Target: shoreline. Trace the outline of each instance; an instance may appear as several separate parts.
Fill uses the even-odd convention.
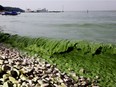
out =
[[[100,87],[96,85],[97,83],[95,82],[91,83],[90,80],[90,78],[86,78],[82,76],[78,76],[74,73],[71,74],[78,80],[76,81],[74,80],[65,73],[61,73],[55,66],[56,65],[51,65],[48,63],[38,58],[35,59],[34,57],[30,58],[26,55],[24,55],[20,54],[20,52],[12,48],[9,48],[4,45],[1,42],[0,45],[0,75],[1,73],[0,80],[0,86],[6,87],[20,87],[24,86],[29,87],[40,87],[38,86],[47,87],[55,87],[69,87],[86,86],[95,86]]]
[[[22,37],[17,35],[13,35],[2,33],[0,33],[0,42],[2,42],[6,44],[10,44],[10,46],[15,47],[21,50],[23,50],[27,52],[31,55],[37,54],[47,61],[48,62],[53,65],[54,64],[56,64],[58,69],[60,69],[61,72],[66,72],[64,73],[71,74],[68,72],[73,71],[77,74],[77,75],[86,77],[87,78],[91,78],[93,81],[97,76],[97,78],[99,77],[98,81],[97,81],[99,86],[114,86],[115,78],[116,78],[115,74],[116,72],[115,65],[116,58],[115,60],[116,52],[116,45],[111,44],[93,43],[94,42],[78,41],[60,40],[49,39],[45,38],[34,38]]]

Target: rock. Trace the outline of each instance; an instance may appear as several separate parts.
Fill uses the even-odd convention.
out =
[[[50,68],[52,66],[50,64],[46,64],[46,68]]]
[[[10,76],[9,79],[12,83],[17,84],[18,84],[18,81],[14,78]]]
[[[85,86],[87,83],[84,81],[82,81],[82,86]]]
[[[10,65],[14,64],[13,61],[14,60],[8,59]]]
[[[38,78],[39,77],[34,77],[32,80],[32,81],[37,82]]]
[[[34,86],[36,87],[40,87],[42,86],[38,83]]]
[[[24,68],[21,68],[23,69],[20,69],[21,74],[24,74],[29,72]]]
[[[58,73],[60,72],[56,73],[56,76],[60,77],[60,73]]]
[[[4,62],[4,64],[8,64],[9,63],[6,59]]]
[[[25,83],[27,82],[23,82],[21,86],[22,87],[27,87],[29,86]]]
[[[3,87],[13,87],[13,84],[9,81],[10,82],[5,82],[3,85]]]
[[[5,55],[1,55],[2,59],[5,59]]]
[[[41,85],[42,83],[43,85],[43,81],[41,80],[36,81]]]
[[[85,71],[82,67],[79,71],[79,73],[85,73]]]
[[[61,83],[61,87],[68,87],[63,83]]]
[[[11,69],[11,67],[7,65],[3,65],[2,68],[2,70],[6,72]]]
[[[58,82],[63,83],[63,80],[59,77],[57,77]]]
[[[71,73],[70,71],[70,76],[72,76],[74,78],[78,77],[77,76],[75,72],[74,74],[73,70]]]
[[[96,76],[96,79],[99,79],[99,76]]]
[[[3,82],[7,81],[9,76],[8,74],[4,74],[3,77]]]
[[[25,80],[27,80],[27,77],[21,74],[20,77],[20,79],[24,81]]]
[[[16,69],[14,69],[10,71],[11,76],[15,78],[19,76],[20,74],[20,72]]]
[[[52,69],[50,68],[45,71],[46,74],[50,74],[52,71]]]
[[[0,81],[0,85],[3,84],[4,81],[1,77]]]
[[[74,84],[74,87],[78,87],[78,84]]]
[[[3,64],[3,60],[0,60],[0,64],[2,65]]]
[[[22,65],[27,65],[27,59],[24,59],[22,63]]]
[[[41,87],[49,87],[49,84],[47,83],[43,83],[45,84],[41,84]]]
[[[21,85],[19,84],[14,84],[13,87],[21,87]]]
[[[32,80],[28,80],[28,82],[30,85],[33,84]]]
[[[19,78],[18,81],[19,84],[22,84],[23,80],[22,82],[22,79]]]
[[[9,87],[8,81],[7,83],[6,81],[3,85],[3,87]]]

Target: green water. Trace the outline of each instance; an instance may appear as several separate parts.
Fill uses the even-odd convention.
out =
[[[26,51],[33,55],[34,54],[36,53],[47,61],[52,64],[56,64],[59,69],[63,72],[65,72],[68,74],[72,71],[73,71],[78,75],[82,75],[86,77],[90,77],[91,79],[95,79],[96,76],[99,76],[98,83],[101,87],[115,87],[116,85],[116,45],[114,44],[108,44],[98,43],[83,41],[74,41],[58,39],[42,38],[36,38],[22,37],[17,35],[13,35],[2,33],[0,33],[0,42],[7,44],[9,44],[13,47],[16,47],[20,49],[21,50]],[[84,69],[86,71],[84,72],[80,72],[80,69]]]

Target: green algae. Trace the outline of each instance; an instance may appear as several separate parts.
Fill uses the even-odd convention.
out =
[[[56,64],[59,69],[63,72],[65,71],[66,73],[70,74],[71,70],[72,71],[76,72],[76,74],[85,76],[86,77],[90,77],[91,79],[95,79],[97,75],[99,78],[98,82],[100,86],[105,87],[115,87],[116,85],[116,46],[115,44],[109,44],[97,43],[85,41],[76,41],[64,40],[58,39],[60,40],[45,38],[35,38],[23,37],[16,35],[12,35],[5,33],[0,33],[0,42],[4,43],[9,44],[14,47],[16,47],[22,50],[27,51],[30,53],[35,54],[35,53],[41,56],[52,64]],[[80,72],[81,69],[84,69],[84,72]]]

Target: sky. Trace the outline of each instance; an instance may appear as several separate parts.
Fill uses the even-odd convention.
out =
[[[33,10],[36,10],[42,8],[47,8],[49,10],[59,10],[70,11],[74,11],[89,10],[116,10],[116,0],[0,0],[0,5],[6,6],[19,7],[25,10],[29,8]]]

